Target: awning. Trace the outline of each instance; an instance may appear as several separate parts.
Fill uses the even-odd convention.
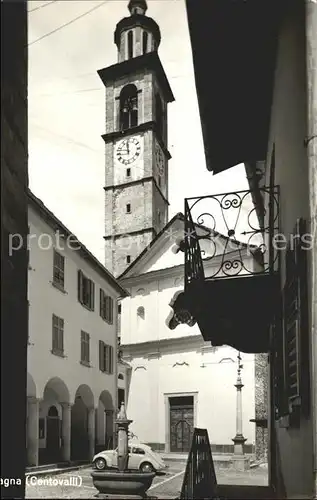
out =
[[[279,17],[284,0],[186,0],[188,22],[193,55],[194,68],[206,158],[208,170],[212,170],[217,173],[245,161],[257,161],[265,159],[267,144],[277,41],[277,29]]]

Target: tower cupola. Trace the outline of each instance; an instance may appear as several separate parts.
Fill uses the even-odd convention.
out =
[[[145,15],[147,9],[147,5],[146,0],[130,0],[128,6],[129,12],[130,10],[131,15],[139,14],[140,15]]]
[[[121,19],[117,25],[114,35],[114,40],[118,48],[118,62],[122,62],[157,50],[161,40],[160,30],[158,24],[150,17],[146,16],[147,6],[146,0],[130,0],[128,4],[128,8],[130,12],[130,16]]]

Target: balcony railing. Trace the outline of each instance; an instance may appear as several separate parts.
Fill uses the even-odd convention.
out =
[[[216,499],[217,482],[207,430],[195,428],[193,434],[191,448],[189,453],[185,472],[181,491],[180,500]]]
[[[185,199],[185,231],[183,248],[185,253],[185,289],[190,284],[196,281],[233,277],[250,274],[258,274],[275,273],[278,268],[278,250],[274,240],[279,232],[279,187],[267,188],[263,187],[255,191],[247,190]]]

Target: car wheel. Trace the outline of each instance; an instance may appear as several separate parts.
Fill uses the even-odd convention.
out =
[[[101,458],[97,458],[94,463],[95,466],[97,470],[102,470],[106,469],[107,465],[105,459]]]
[[[154,468],[151,463],[147,462],[145,462],[141,464],[140,468],[141,472],[145,472],[149,473],[150,472],[154,472]]]

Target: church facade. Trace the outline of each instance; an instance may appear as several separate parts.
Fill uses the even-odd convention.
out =
[[[169,223],[165,229],[126,271],[119,281],[127,290],[130,296],[121,301],[121,346],[123,357],[131,366],[131,378],[128,396],[128,413],[133,422],[131,429],[138,438],[159,450],[180,453],[189,451],[193,427],[207,428],[213,451],[232,453],[236,426],[236,393],[237,361],[238,351],[228,346],[212,347],[209,342],[204,342],[197,326],[180,325],[172,331],[167,325],[171,309],[169,305],[174,296],[183,288],[183,254],[173,252],[176,242],[183,232],[183,215],[177,214]],[[243,408],[243,432],[246,439],[245,452],[254,453],[255,433],[255,424],[249,421],[255,418],[255,356],[251,354],[242,354],[242,379],[244,386],[242,390]],[[210,275],[214,271],[210,265]]]
[[[168,130],[167,107],[174,97],[158,54],[161,36],[159,27],[155,21],[146,15],[146,0],[129,0],[130,16],[123,18],[116,26],[114,37],[118,50],[118,60],[116,64],[98,71],[106,92],[106,129],[103,138],[105,145],[105,265],[129,292],[131,296],[120,303],[120,335],[122,359],[131,366],[129,385],[125,394],[129,418],[133,419],[131,430],[139,439],[167,452],[188,452],[192,427],[207,427],[211,442],[218,451],[232,451],[235,426],[237,351],[229,346],[214,347],[203,341],[198,327],[179,326],[177,330],[171,330],[166,321],[171,311],[169,304],[177,292],[181,290],[184,273],[183,254],[172,251],[176,241],[183,238],[184,225],[182,213],[168,220],[168,162],[171,156],[168,150]],[[246,449],[252,451],[255,438],[255,424],[249,421],[255,418],[255,364],[254,355],[246,353],[243,357],[244,406],[243,427],[247,440]],[[220,250],[225,245],[224,237],[219,237]]]

